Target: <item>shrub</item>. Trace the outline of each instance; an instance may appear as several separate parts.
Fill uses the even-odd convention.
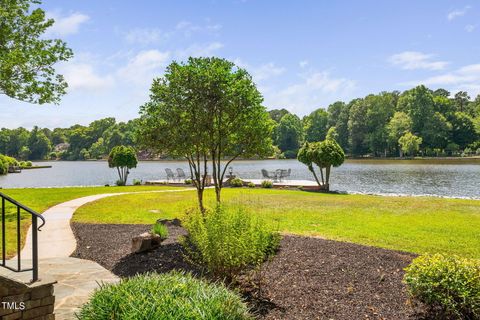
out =
[[[264,188],[273,188],[273,182],[269,180],[263,180],[261,184],[261,187]]]
[[[243,181],[239,178],[232,178],[234,179],[230,180],[230,186],[233,187],[242,187],[243,185]]]
[[[8,173],[8,169],[9,165],[4,155],[0,154],[0,175],[3,175]]]
[[[188,236],[181,239],[182,244],[186,250],[187,256],[190,261],[206,268],[213,276],[222,278],[229,282],[233,281],[239,274],[248,269],[257,267],[270,256],[274,254],[278,246],[280,237],[277,232],[273,232],[259,220],[253,218],[251,214],[241,207],[228,207],[219,205],[212,210],[208,210],[203,214],[198,210],[188,211],[181,224],[188,230]]]
[[[122,180],[118,180],[114,183],[118,186],[125,186],[125,182]]]
[[[83,305],[77,317],[82,320],[123,319],[163,319],[167,320],[194,319],[229,319],[233,320],[254,319],[249,314],[246,306],[238,295],[230,291],[221,284],[211,284],[195,278],[190,275],[177,272],[171,272],[164,274],[147,274],[123,279],[117,284],[101,284],[100,288],[96,289],[89,301]]]
[[[295,159],[297,156],[297,151],[293,150],[286,150],[283,154],[284,158],[289,159]]]
[[[480,319],[480,261],[476,260],[457,257],[446,256],[439,254],[434,255],[427,255],[416,258],[406,269],[404,280],[408,287],[409,292],[413,298],[424,303],[429,307],[431,311],[449,319]]]
[[[191,185],[193,183],[192,179],[185,179],[184,182],[186,185]]]
[[[138,179],[134,179],[133,181],[133,185],[141,185],[142,183],[142,181]]]
[[[250,182],[246,185],[250,188],[255,188],[256,185],[254,184],[256,183]]]
[[[153,225],[151,233],[158,235],[163,239],[165,239],[167,238],[169,233],[168,230],[167,226],[163,225],[165,224],[159,223],[158,222]]]
[[[27,161],[26,163],[26,167],[32,167],[32,165],[33,165],[31,161]]]

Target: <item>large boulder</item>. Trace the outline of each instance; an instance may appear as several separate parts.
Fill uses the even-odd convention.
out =
[[[138,253],[154,249],[160,246],[162,241],[165,240],[158,235],[147,232],[133,238],[132,239],[132,245],[131,252],[134,253]]]

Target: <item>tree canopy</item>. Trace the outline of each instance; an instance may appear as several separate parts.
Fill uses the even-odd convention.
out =
[[[113,148],[110,153],[108,159],[108,164],[110,168],[116,168],[118,173],[119,177],[118,185],[126,185],[127,180],[129,172],[129,169],[135,168],[138,162],[135,150],[132,147],[120,145]]]
[[[65,92],[67,85],[62,75],[55,73],[54,64],[60,61],[66,61],[74,55],[62,40],[56,39],[45,39],[44,32],[55,23],[53,19],[46,19],[43,9],[31,7],[42,3],[38,0],[17,0],[11,1],[1,0],[0,16],[0,93],[22,101],[41,104],[46,103],[58,103],[61,97]]]
[[[239,157],[265,156],[272,153],[271,134],[273,125],[266,110],[262,105],[263,99],[247,71],[224,59],[216,58],[189,58],[187,62],[181,63],[173,62],[167,68],[163,77],[155,79],[151,88],[150,101],[141,107],[141,123],[139,136],[143,145],[159,152],[165,152],[173,156],[183,157],[188,160],[193,180],[198,192],[199,205],[203,210],[203,192],[206,182],[210,162],[217,198],[219,202],[226,170],[230,163]]]

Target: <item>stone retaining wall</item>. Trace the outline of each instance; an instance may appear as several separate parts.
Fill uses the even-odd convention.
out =
[[[55,281],[51,281],[44,279],[31,284],[27,284],[0,276],[0,320],[15,320],[19,319],[26,320],[51,320],[55,319],[54,310],[54,304],[55,300],[54,291],[54,285]]]

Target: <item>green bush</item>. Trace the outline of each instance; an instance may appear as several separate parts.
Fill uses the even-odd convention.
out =
[[[452,256],[446,256],[439,254],[434,255],[427,255],[418,257],[405,269],[406,273],[404,279],[410,293],[413,298],[427,305],[431,311],[441,317],[446,317],[449,319],[480,319],[480,261]]]
[[[184,182],[186,185],[191,185],[193,183],[192,179],[185,179]]]
[[[169,233],[168,230],[167,226],[163,225],[165,224],[159,223],[158,222],[153,225],[151,233],[158,235],[163,239],[165,239],[167,238]]]
[[[237,177],[230,180],[230,186],[233,187],[242,187],[243,185],[243,181],[239,178]]]
[[[273,188],[273,182],[269,180],[264,180],[263,182],[262,180],[261,187],[264,188]]]
[[[297,156],[297,151],[293,150],[287,150],[283,152],[284,158],[289,159],[295,159]]]
[[[256,185],[254,184],[256,183],[250,182],[246,185],[250,188],[255,188]]]
[[[181,239],[182,244],[186,250],[187,255],[190,261],[206,268],[213,276],[224,279],[228,282],[235,280],[237,276],[248,269],[257,267],[270,256],[274,254],[279,244],[280,235],[272,231],[263,223],[241,207],[230,207],[219,205],[212,210],[208,210],[203,214],[198,210],[188,211],[181,222],[188,232],[188,236]]]
[[[32,165],[33,165],[31,161],[27,161],[26,163],[26,167],[32,167]]]
[[[125,186],[125,182],[122,180],[118,180],[114,183],[118,186]]]
[[[8,168],[9,166],[8,161],[7,161],[5,156],[1,154],[0,155],[0,175],[4,175],[8,173]]]
[[[142,181],[138,179],[134,179],[133,181],[133,185],[141,185],[142,183]]]
[[[187,319],[218,319],[235,320],[254,319],[249,314],[246,306],[238,295],[230,291],[221,284],[211,284],[193,277],[189,274],[184,274],[177,272],[163,274],[147,274],[123,279],[117,284],[103,284],[94,293],[90,299],[81,309],[77,317],[82,320],[145,319],[180,320]]]

